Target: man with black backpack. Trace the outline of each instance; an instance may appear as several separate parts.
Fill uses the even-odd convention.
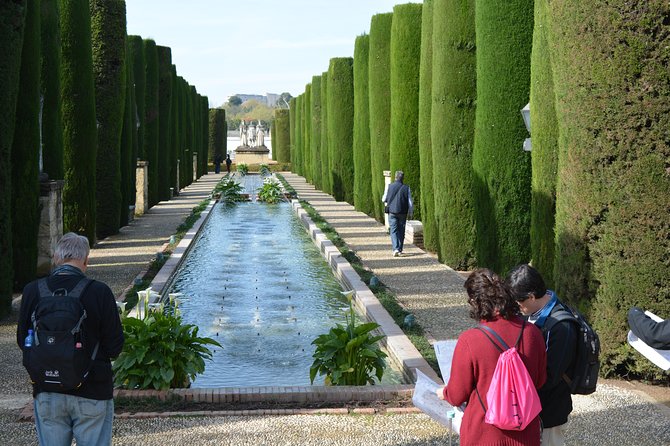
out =
[[[505,281],[510,292],[529,321],[541,329],[545,339],[547,356],[547,381],[538,392],[542,406],[540,416],[543,425],[542,446],[556,446],[565,444],[565,434],[568,417],[573,408],[571,394],[575,393],[586,394],[592,393],[595,389],[599,365],[597,358],[600,348],[597,336],[580,315],[559,300],[553,290],[548,290],[539,272],[527,264],[521,264],[512,269]]]
[[[396,170],[394,182],[386,186],[382,199],[385,205],[384,212],[388,214],[389,230],[391,238],[394,257],[402,256],[404,242],[406,221],[408,217],[411,219],[413,214],[413,204],[410,187],[404,184],[404,173]]]
[[[88,238],[68,232],[59,240],[54,253],[54,268],[49,276],[29,283],[24,287],[17,329],[17,342],[23,353],[23,363],[29,373],[33,386],[34,408],[37,433],[40,445],[71,445],[73,436],[80,445],[111,445],[113,410],[113,385],[111,359],[119,355],[124,343],[123,331],[113,293],[104,283],[86,278],[89,249]]]

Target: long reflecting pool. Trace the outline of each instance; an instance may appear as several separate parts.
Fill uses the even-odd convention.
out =
[[[328,266],[287,203],[272,205],[251,202],[230,206],[219,204],[214,208],[187,260],[177,273],[171,292],[183,293],[181,307],[184,322],[200,326],[200,334],[214,338],[224,346],[215,350],[213,361],[206,362],[206,371],[195,380],[192,387],[281,386],[308,385],[314,347],[310,343],[319,335],[325,333],[336,323],[344,323],[344,309],[348,304],[340,293],[341,288]],[[400,382],[400,373],[388,368],[383,382]],[[251,183],[258,182],[258,177],[249,176]],[[322,378],[318,377],[314,384],[322,384]]]

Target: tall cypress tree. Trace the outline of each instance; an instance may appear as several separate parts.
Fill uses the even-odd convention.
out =
[[[357,37],[355,41],[353,73],[354,79],[354,117],[353,140],[354,186],[354,201],[356,209],[371,216],[374,212],[372,188],[370,173],[370,125],[368,83],[369,45],[369,35],[365,34]]]
[[[434,252],[438,251],[439,242],[435,211],[435,194],[438,193],[433,184],[433,162],[431,138],[431,123],[433,64],[433,0],[424,0],[423,4],[421,34],[420,75],[418,128],[418,138],[420,160],[421,214],[421,219],[423,227],[423,240],[425,249]]]
[[[14,273],[14,289],[19,290],[35,277],[37,261],[37,240],[40,217],[39,208],[39,186],[40,108],[40,0],[28,0],[20,70],[20,75],[16,113],[16,119],[11,156],[12,187],[11,191],[12,203],[12,246]]]
[[[133,157],[134,147],[133,149],[134,138],[136,142],[136,131],[134,93],[134,81],[133,74],[132,59],[128,57],[129,51],[129,44],[126,40],[126,57],[124,62],[125,78],[125,96],[123,116],[123,125],[121,133],[120,154],[120,160],[121,202],[119,223],[121,227],[126,226],[129,222],[129,206],[134,203],[135,188],[134,175],[135,165]]]
[[[391,75],[390,79],[391,91],[390,150],[390,167],[392,172],[402,170],[405,174],[405,184],[410,187],[414,204],[414,218],[421,219],[421,206],[420,169],[418,131],[419,75],[420,69],[422,4],[409,3],[394,6],[391,37]]]
[[[554,286],[553,273],[555,249],[554,232],[558,150],[558,127],[554,102],[555,94],[548,39],[548,28],[549,24],[548,5],[546,0],[535,1],[535,14],[533,44],[531,59],[531,80],[530,89],[531,117],[533,133],[532,138],[532,190],[530,235],[531,245],[531,256],[533,265],[542,275],[548,286]]]
[[[475,10],[476,32],[477,87],[475,141],[473,157],[478,263],[503,273],[518,263],[530,260],[530,161],[528,153],[522,150],[523,141],[527,135],[519,110],[528,102],[533,21],[533,0],[512,0],[502,3],[495,3],[477,0]]]
[[[16,115],[16,108],[25,22],[26,6],[26,0],[0,2],[0,59],[0,188],[3,192],[0,196],[0,252],[4,253],[0,257],[0,318],[11,312],[13,282],[12,227],[12,208],[11,204],[12,190],[11,147],[14,135],[14,126]]]
[[[159,124],[159,86],[158,55],[155,41],[151,39],[143,40],[146,65],[145,108],[143,152],[148,162],[148,170],[149,208],[158,202],[158,177],[159,173],[158,166]]]
[[[467,270],[476,266],[475,227],[472,175],[472,158],[475,135],[475,106],[477,95],[476,79],[477,65],[475,50],[475,0],[434,0],[432,111],[431,138],[433,163],[434,204],[439,236],[439,259],[455,269]]]
[[[291,172],[297,173],[297,169],[295,160],[296,154],[295,142],[296,117],[297,99],[294,97],[289,100],[289,144],[290,142],[289,151],[289,156],[291,163]]]
[[[87,237],[91,245],[95,243],[96,221],[96,169],[97,141],[95,91],[93,72],[91,32],[91,20],[88,0],[62,0],[60,4],[62,66],[61,93],[63,115],[65,184],[63,194],[64,231],[76,232]]]
[[[138,147],[137,158],[141,160],[146,160],[144,149],[145,115],[146,74],[146,60],[143,40],[141,36],[131,35],[127,37],[129,44],[129,52],[128,57],[132,59],[133,71],[133,75],[135,83],[135,97],[137,116],[137,129]]]
[[[303,107],[303,114],[304,118],[303,129],[304,138],[303,139],[304,155],[303,160],[304,170],[303,174],[308,181],[313,184],[314,181],[312,176],[311,129],[311,84],[307,84],[305,88]]]
[[[312,76],[311,101],[311,163],[313,183],[317,189],[322,189],[321,158],[321,76]]]
[[[159,140],[157,157],[158,165],[157,172],[158,176],[157,181],[158,188],[157,195],[157,199],[161,201],[170,199],[170,189],[171,183],[169,175],[170,173],[170,147],[171,143],[170,139],[171,135],[170,131],[173,89],[172,82],[172,67],[171,48],[163,46],[157,46],[159,83]]]
[[[304,136],[303,127],[304,123],[303,110],[304,94],[300,94],[296,99],[296,108],[295,145],[294,144],[295,155],[292,159],[295,166],[295,172],[299,175],[304,175],[303,168],[304,155],[303,152],[303,142]]]
[[[214,158],[219,155],[225,158],[224,148],[224,141],[227,136],[225,130],[225,110],[222,108],[209,109],[209,123],[210,121],[209,130],[209,157]]]
[[[209,101],[207,96],[200,96],[200,108],[199,110],[201,126],[201,131],[200,136],[202,156],[201,166],[203,174],[208,174],[208,164],[211,159],[208,155],[209,122],[208,116],[209,112]]]
[[[390,170],[390,128],[389,123],[391,119],[390,53],[391,30],[393,17],[393,13],[376,14],[371,18],[370,35],[369,60],[369,87],[370,121],[371,161],[371,173],[373,201],[376,219],[381,222],[384,218],[381,199],[384,189],[384,182],[383,171]]]
[[[97,235],[100,239],[118,233],[121,216],[121,136],[125,96],[125,73],[124,69],[126,28],[126,9],[124,0],[91,0],[90,3],[95,91],[96,118],[98,129],[98,145],[96,167]]]
[[[168,178],[168,186],[174,188],[174,192],[178,194],[177,161],[180,156],[180,104],[180,88],[179,79],[176,72],[176,67],[173,63],[171,67],[172,87],[172,95],[170,121],[170,148]]]
[[[273,127],[275,128],[275,134],[273,137],[272,145],[273,149],[273,155],[278,162],[283,163],[290,162],[290,134],[291,132],[290,127],[291,125],[289,116],[291,111],[287,109],[275,109],[274,113],[275,115],[275,122]]]
[[[321,78],[321,164],[322,186],[322,191],[332,195],[331,170],[330,155],[328,141],[328,135],[327,108],[328,101],[327,97],[328,85],[328,71],[322,73]]]
[[[328,75],[329,82],[328,91],[328,138],[329,150],[332,156],[332,177],[333,197],[339,201],[345,201],[353,205],[354,200],[353,189],[354,178],[353,165],[353,111],[354,94],[353,85],[353,58],[331,58]]]
[[[47,173],[50,179],[63,179],[63,132],[61,115],[60,78],[61,51],[60,46],[60,24],[58,0],[41,0],[41,15],[40,19],[41,37],[41,92],[43,101],[42,112],[42,136],[41,140],[43,172]]]

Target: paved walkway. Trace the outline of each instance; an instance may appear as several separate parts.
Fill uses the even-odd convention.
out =
[[[416,446],[449,444],[449,432],[422,414],[398,414],[394,415],[311,415],[214,417],[208,416],[164,418],[153,416],[142,419],[115,419],[113,445],[179,445],[188,444],[211,445],[393,445]],[[407,257],[391,257],[390,242],[383,226],[344,203],[339,202],[307,185],[301,177],[285,173],[286,178],[304,199],[310,202],[382,281],[394,291],[402,304],[415,314],[420,323],[437,339],[454,338],[471,324],[467,315],[461,277],[452,270],[438,263],[436,258],[412,246],[406,246]],[[646,396],[604,383],[594,395],[574,397],[575,408],[569,426],[568,445],[670,445],[670,409],[651,402]],[[90,275],[108,283],[117,295],[130,285],[135,277],[147,268],[149,262],[194,206],[207,196],[220,176],[209,174],[187,188],[178,198],[157,205],[118,234],[99,243],[91,253]],[[15,341],[15,316],[0,323],[0,445],[36,445],[33,423],[17,422],[19,410],[30,398],[30,390]]]

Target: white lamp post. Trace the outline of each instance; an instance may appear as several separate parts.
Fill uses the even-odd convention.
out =
[[[530,109],[530,103],[528,103],[520,110],[523,119],[528,132],[531,133]],[[530,152],[532,147],[531,146],[531,138],[526,138],[523,143],[523,150]]]

